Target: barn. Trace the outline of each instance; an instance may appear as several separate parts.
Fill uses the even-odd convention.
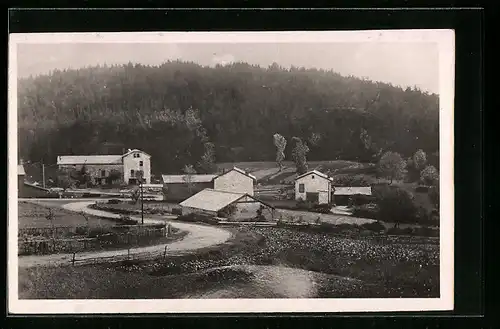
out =
[[[221,217],[225,218],[230,221],[244,221],[263,220],[270,221],[274,219],[274,207],[265,203],[246,193],[238,193],[209,189],[204,189],[191,197],[180,203],[182,211],[182,215],[187,215],[193,213]]]
[[[203,190],[207,188],[213,188],[213,180],[217,175],[197,175],[162,175],[163,185],[167,192],[166,191],[165,199],[169,201],[176,202],[182,201]]]
[[[166,200],[176,202],[184,200],[205,189],[214,189],[214,190],[231,192],[243,194],[254,195],[254,185],[256,180],[255,176],[248,173],[241,169],[235,167],[218,175],[203,174],[179,175],[162,175],[163,183],[166,190]]]

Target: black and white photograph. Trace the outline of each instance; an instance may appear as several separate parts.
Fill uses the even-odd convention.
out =
[[[377,31],[281,32],[217,32],[51,33],[11,34],[9,43],[8,172],[8,291],[10,313],[67,313],[323,312],[453,310],[453,190],[454,33],[449,30],[383,30]]]

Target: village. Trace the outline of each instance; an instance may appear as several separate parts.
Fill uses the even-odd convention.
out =
[[[308,48],[298,44],[260,43],[251,46],[269,59],[264,63],[254,63],[245,44],[185,44],[184,56],[168,58],[162,55],[154,64],[144,60],[145,53],[166,54],[157,49],[173,47],[170,43],[151,44],[150,52],[131,44],[103,44],[78,43],[66,45],[70,59],[112,52],[106,62],[95,61],[73,66],[55,60],[53,69],[29,72],[43,57],[33,59],[32,53],[44,50],[56,57],[64,53],[51,45],[18,44],[19,66],[28,71],[17,81],[18,154],[9,156],[11,166],[9,185],[17,188],[17,213],[9,218],[9,226],[17,231],[15,254],[19,299],[115,299],[364,298],[436,298],[440,296],[440,242],[441,235],[440,170],[439,95],[409,83],[393,84],[392,80],[370,80],[363,75],[337,73],[342,67],[335,60],[308,64],[310,54],[297,66],[293,57],[287,65],[281,56]],[[355,51],[342,42],[320,46],[333,56],[343,50],[346,61],[354,61]],[[240,54],[241,60],[224,63],[213,62],[214,54],[222,50]],[[392,45],[394,54],[414,53],[399,43]],[[376,50],[366,50],[367,63]],[[139,51],[136,58],[128,57],[132,51]]]
[[[57,163],[59,171],[77,171],[85,170],[94,189],[78,189],[73,186],[45,188],[38,183],[34,184],[25,180],[24,166],[20,163],[18,172],[19,182],[19,198],[27,198],[30,194],[41,197],[73,198],[82,196],[85,190],[88,196],[131,198],[134,191],[139,192],[142,202],[145,198],[160,200],[171,203],[178,203],[182,215],[192,214],[217,217],[221,214],[226,215],[220,220],[239,221],[276,221],[283,216],[277,218],[276,207],[270,204],[273,200],[290,199],[300,203],[307,203],[320,214],[336,213],[342,215],[351,215],[349,205],[353,206],[354,199],[364,198],[368,204],[371,196],[371,187],[347,186],[349,187],[334,187],[333,179],[315,169],[293,177],[294,183],[289,185],[287,189],[292,190],[292,198],[288,195],[280,195],[278,190],[271,190],[258,182],[257,177],[237,167],[223,168],[221,174],[199,174],[187,173],[183,175],[161,175],[162,184],[154,184],[151,180],[151,156],[140,150],[130,149],[122,155],[58,156]],[[117,193],[110,192],[110,186],[123,187]],[[269,196],[270,191],[274,192],[274,196]],[[274,176],[281,172],[278,168]],[[263,198],[257,197],[261,193]]]

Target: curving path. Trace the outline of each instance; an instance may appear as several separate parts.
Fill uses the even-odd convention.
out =
[[[165,220],[153,219],[144,217],[144,222],[149,224],[156,223],[168,223],[177,228],[188,232],[188,234],[181,240],[166,244],[135,248],[130,249],[131,258],[136,259],[145,259],[163,255],[167,246],[166,256],[179,256],[200,249],[224,243],[232,236],[229,231],[219,228],[202,225],[184,223]],[[128,258],[128,249],[120,250],[98,251],[92,251],[81,253],[77,253],[75,257],[75,264],[81,265],[90,263],[120,261]],[[18,266],[23,267],[67,265],[71,263],[73,254],[51,254],[53,255],[33,256],[22,256],[18,257]],[[63,208],[73,211],[82,211],[91,215],[99,216],[109,218],[118,218],[119,215],[105,211],[88,208],[94,201],[82,201],[80,202],[74,202],[62,205]],[[132,216],[130,217],[140,221],[140,217]]]

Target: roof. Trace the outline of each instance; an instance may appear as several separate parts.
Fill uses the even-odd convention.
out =
[[[124,157],[130,154],[135,152],[139,152],[144,154],[150,157],[152,156],[147,153],[138,149],[129,149],[126,153],[121,156]]]
[[[121,159],[126,156],[134,152],[139,152],[145,154],[150,157],[152,157],[147,153],[137,149],[128,150],[125,154],[121,155],[78,155],[58,156],[57,161],[57,165],[63,165],[98,164],[121,164]]]
[[[17,172],[18,172],[18,176],[25,175],[25,173],[24,166],[22,165],[18,165]]]
[[[230,192],[218,190],[210,189],[207,188],[201,191],[180,203],[180,206],[185,207],[189,207],[209,211],[218,211],[231,204],[237,201],[246,196],[259,202],[269,207],[274,208],[274,207],[251,196],[247,194]]]
[[[222,191],[218,190],[209,189],[205,189],[187,199],[180,203],[180,206],[185,207],[197,208],[198,209],[210,211],[218,211],[239,199],[243,198],[245,194]]]
[[[305,177],[312,174],[315,174],[320,177],[331,181],[333,179],[327,176],[329,175],[327,175],[316,170],[312,170],[296,177],[295,180],[297,180],[301,178]]]
[[[371,187],[335,187],[334,195],[358,195],[356,194],[365,195],[372,195]]]
[[[185,179],[186,175],[162,175],[163,184],[164,183],[168,184],[183,183],[187,183]],[[191,183],[205,183],[210,182],[217,176],[215,175],[199,175],[195,174],[190,176],[191,178]]]
[[[82,155],[78,156],[74,155],[68,156],[57,156],[57,165],[63,165],[96,164],[121,164],[122,155]]]
[[[256,181],[258,179],[255,176],[239,168],[235,167],[233,167],[233,168],[226,172],[216,176],[215,178],[218,177],[220,177],[229,173],[229,172],[236,171],[242,174],[251,178]]]

